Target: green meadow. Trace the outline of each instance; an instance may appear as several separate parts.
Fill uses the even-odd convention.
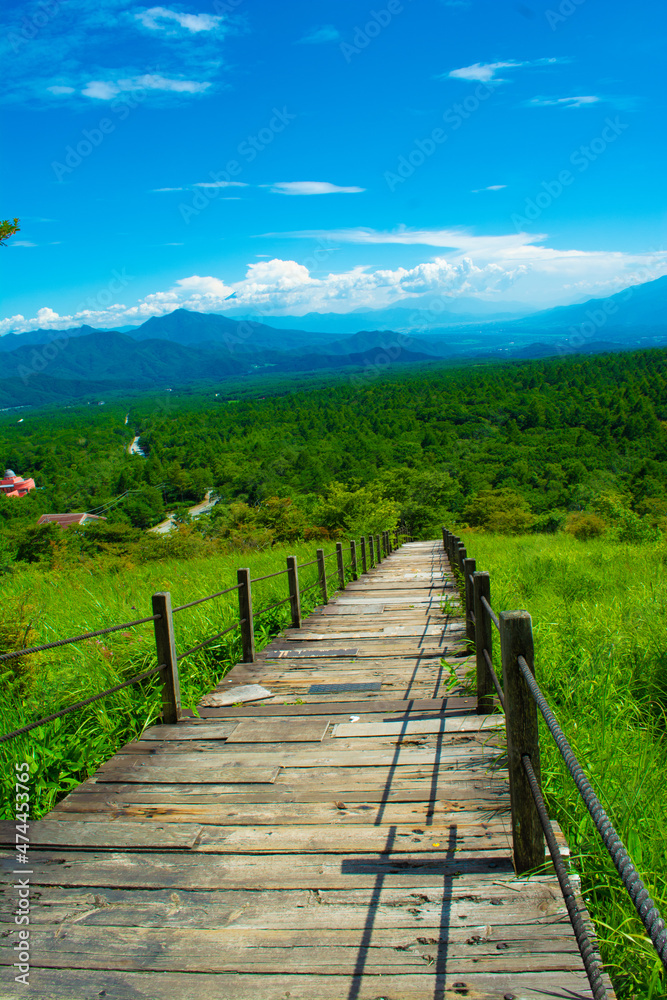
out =
[[[581,543],[567,534],[508,536],[464,530],[460,533],[478,569],[490,572],[493,610],[525,609],[532,615],[538,681],[571,745],[663,915],[667,910],[667,793],[664,785],[667,768],[666,710],[667,706],[667,546],[663,543],[632,545],[593,539]],[[599,935],[603,958],[619,996],[627,1000],[654,1000],[665,995],[666,982],[659,960],[545,725],[539,722],[543,789],[551,817],[562,826],[572,853],[572,867],[581,876],[584,895]],[[493,658],[499,668],[499,644],[496,640]]]

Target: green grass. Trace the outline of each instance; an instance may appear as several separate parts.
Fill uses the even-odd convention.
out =
[[[252,579],[286,568],[286,554],[295,554],[299,563],[315,558],[315,543],[299,544],[250,553],[236,552],[214,557],[114,569],[111,564],[101,564],[98,571],[78,566],[45,571],[36,566],[4,578],[0,607],[0,652],[49,642],[152,615],[151,593],[170,590],[173,607],[234,585],[238,566],[249,566]],[[0,817],[14,818],[14,764],[27,760],[31,770],[31,818],[39,818],[159,716],[161,702],[158,678],[150,678],[0,746]],[[116,684],[156,664],[152,623],[0,664],[0,732],[12,731]],[[242,655],[237,629],[184,660],[179,669],[183,707],[192,709]],[[173,615],[177,650],[184,651],[238,621],[238,595],[234,592]],[[260,648],[291,621],[288,604],[255,618],[256,647]],[[254,612],[287,597],[287,576],[282,576],[253,585]],[[302,610],[307,614],[321,599],[318,586],[302,595]],[[317,580],[316,565],[300,571],[300,588],[306,588]],[[335,559],[329,559],[326,571],[335,571]]]
[[[663,915],[667,914],[667,739],[665,728],[667,701],[667,549],[663,542],[634,547],[595,539],[582,543],[564,535],[534,535],[511,537],[462,531],[469,556],[476,559],[477,568],[491,574],[492,605],[496,611],[526,608],[533,618],[537,678],[563,730]],[[661,964],[628,897],[546,727],[540,722],[543,789],[551,817],[560,823],[572,851],[572,866],[581,876],[584,895],[596,925],[604,961],[619,997],[625,1000],[655,1000],[666,995],[667,982]]]

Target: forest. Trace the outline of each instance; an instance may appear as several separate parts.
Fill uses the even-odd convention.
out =
[[[26,411],[18,424],[15,411],[3,415],[0,424],[0,465],[34,477],[39,488],[20,500],[0,497],[1,565],[6,571],[21,563],[58,558],[132,554],[140,560],[200,553],[212,545],[262,547],[276,542],[336,537],[395,526],[416,537],[434,537],[443,521],[510,533],[567,530],[583,536],[608,532],[626,542],[654,538],[667,521],[667,356],[662,349],[585,357],[456,366],[431,364],[388,374],[333,378],[292,390],[280,380],[253,383],[253,394],[241,383],[225,393],[186,391],[138,396],[126,403]],[[108,519],[67,533],[51,525],[35,527],[40,514],[88,510]],[[189,524],[187,508],[211,490],[219,500],[211,514]],[[173,511],[182,530],[166,540],[144,531]],[[138,434],[146,457],[128,454],[128,444]]]

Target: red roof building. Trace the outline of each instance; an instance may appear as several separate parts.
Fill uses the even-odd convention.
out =
[[[103,520],[107,520],[106,518],[90,514],[84,512],[82,513],[56,514],[45,514],[40,517],[38,521],[38,525],[50,523],[56,523],[62,529],[75,525],[82,525],[91,521]]]
[[[9,497],[21,497],[25,495],[30,491],[36,488],[34,479],[25,479],[15,474],[13,470],[7,469],[2,479],[0,479],[0,492]]]

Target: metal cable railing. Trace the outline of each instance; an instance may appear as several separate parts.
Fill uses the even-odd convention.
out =
[[[245,619],[243,619],[228,628],[207,639],[177,656],[177,660],[179,663],[186,657],[199,650],[219,638],[238,628],[245,623]]]
[[[165,669],[166,665],[162,664],[143,672],[126,681],[84,700],[78,702],[59,711],[4,735],[0,736],[0,744],[80,709],[100,699],[138,682]]]
[[[24,656],[54,648],[62,647],[66,645],[108,634],[159,619],[160,615],[155,615],[111,627],[48,643],[13,651],[0,655],[0,662],[11,660]]]
[[[606,1000],[607,994],[602,978],[602,968],[596,957],[595,950],[590,939],[565,867],[546,808],[539,784],[529,756],[523,754],[522,761],[554,866],[584,965],[593,993],[594,1000]]]
[[[292,600],[291,595],[290,597],[275,603],[254,613],[252,617],[258,617],[276,608],[286,604]]]
[[[243,584],[237,584],[221,591],[176,607],[172,609],[172,614],[195,606],[234,591],[239,589]]]
[[[491,658],[487,649],[483,649],[483,654],[489,674],[496,690],[498,698],[504,711],[505,709],[505,703],[504,694],[498,678],[495,672]]]
[[[491,620],[495,626],[498,631],[500,630],[500,620],[485,597],[481,597],[481,601]]]
[[[555,718],[524,657],[520,655],[517,660],[522,675],[542,715],[613,862],[645,928],[666,970],[667,968],[667,929],[659,911],[652,900],[629,855],[589,782],[570,745]]]
[[[268,574],[262,576],[251,580],[251,583],[255,583],[270,579],[276,577],[287,574],[290,570],[287,569]]]

